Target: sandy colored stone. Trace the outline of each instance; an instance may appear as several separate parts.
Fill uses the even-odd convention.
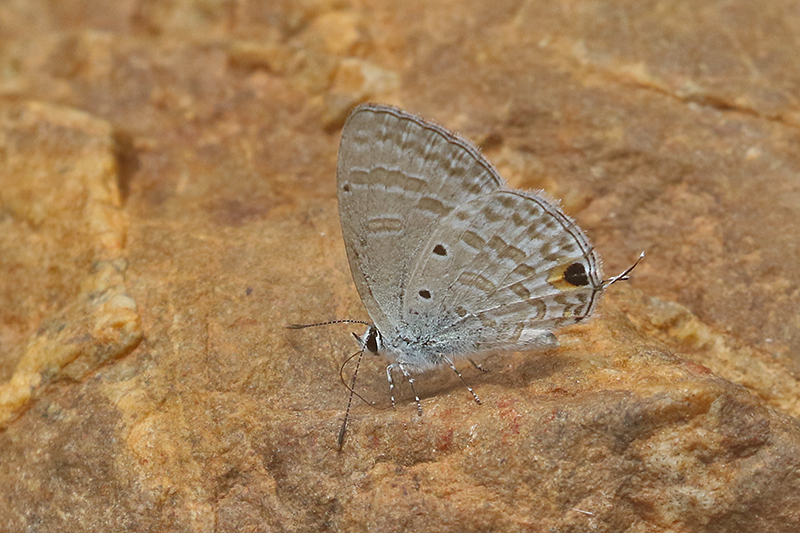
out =
[[[121,209],[117,164],[110,125],[78,111],[36,102],[0,105],[0,123],[4,156],[1,170],[0,197],[5,213],[2,235],[3,295],[3,338],[21,339],[3,354],[2,365],[6,379],[0,385],[0,427],[5,427],[56,379],[82,380],[107,360],[129,353],[141,340],[142,332],[135,300],[127,293],[125,285],[127,216]]]
[[[800,313],[800,262],[797,116],[800,18],[791,2],[704,4],[576,2],[214,2],[187,0],[104,3],[70,0],[56,3],[20,2],[0,6],[0,417],[0,531],[469,531],[732,532],[792,533],[800,529]],[[591,323],[557,332],[562,346],[553,352],[497,355],[483,362],[490,373],[462,369],[484,404],[477,405],[449,369],[418,378],[425,416],[419,417],[407,386],[402,387],[398,409],[390,410],[383,361],[369,356],[360,369],[358,391],[377,408],[356,404],[342,453],[334,445],[347,396],[339,381],[339,366],[356,348],[348,326],[293,331],[286,324],[340,318],[367,319],[352,283],[339,230],[334,181],[339,124],[352,104],[369,99],[399,104],[474,139],[514,187],[545,188],[587,232],[613,275],[647,250],[630,283],[612,286]]]
[[[340,129],[343,125],[349,111],[354,105],[374,99],[376,95],[391,94],[398,89],[399,82],[397,72],[382,68],[370,62],[354,58],[343,59],[339,64],[330,89],[325,98],[325,114],[323,119],[328,130]]]
[[[273,43],[264,43],[257,41],[233,41],[228,49],[229,58],[233,65],[256,69],[263,69],[283,75],[288,74],[297,68],[297,54],[288,47]]]

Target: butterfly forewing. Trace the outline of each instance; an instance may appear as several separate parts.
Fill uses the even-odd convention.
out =
[[[347,119],[342,134],[337,172],[337,182],[340,218],[350,266],[359,293],[374,323],[383,331],[402,323],[402,300],[407,280],[418,260],[419,251],[439,222],[462,204],[500,188],[502,182],[494,170],[470,144],[437,126],[394,108],[377,105],[364,105],[356,108]]]

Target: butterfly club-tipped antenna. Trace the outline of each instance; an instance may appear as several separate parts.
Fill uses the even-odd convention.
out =
[[[341,452],[344,442],[345,434],[353,399],[356,396],[368,405],[374,406],[374,403],[369,402],[360,395],[355,392],[355,387],[357,376],[364,353],[368,351],[374,354],[378,354],[378,339],[380,335],[376,327],[372,324],[367,322],[356,320],[343,319],[318,323],[308,324],[292,324],[286,327],[289,329],[303,329],[312,327],[345,323],[362,324],[368,327],[367,332],[362,336],[352,333],[361,348],[346,359],[340,367],[340,380],[349,393],[347,406],[340,430],[337,437],[337,450]],[[358,357],[352,378],[349,386],[344,378],[344,368],[356,355]]]
[[[601,289],[606,289],[610,286],[619,281],[626,281],[630,279],[629,275],[634,269],[642,260],[645,256],[645,252],[643,250],[640,255],[634,263],[618,275],[603,281],[602,284]]]

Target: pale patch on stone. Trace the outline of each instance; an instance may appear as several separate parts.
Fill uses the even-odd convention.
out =
[[[128,295],[125,283],[126,268],[125,243],[128,221],[122,210],[111,125],[80,111],[37,102],[8,107],[0,116],[0,142],[5,153],[2,175],[13,176],[0,187],[0,203],[13,218],[36,230],[29,238],[43,241],[43,250],[63,250],[62,276],[69,277],[88,260],[89,270],[84,272],[77,291],[68,302],[44,317],[25,342],[11,378],[0,386],[0,429],[14,419],[56,379],[81,380],[104,362],[130,352],[143,338],[136,302]],[[20,232],[28,231],[23,224],[16,224]],[[75,264],[66,264],[71,256]]]

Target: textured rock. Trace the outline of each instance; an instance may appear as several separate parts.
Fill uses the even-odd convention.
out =
[[[129,353],[141,341],[142,333],[136,303],[126,291],[124,276],[127,265],[125,257],[126,216],[122,209],[117,182],[118,174],[110,125],[79,112],[45,104],[29,103],[2,107],[0,119],[4,152],[0,198],[5,214],[2,235],[2,256],[5,337],[24,338],[2,359],[7,378],[0,386],[0,428],[4,427],[55,379],[81,380],[107,360]]]
[[[5,3],[0,8],[0,410],[0,531],[421,531],[794,532],[800,529],[800,313],[800,268],[797,107],[800,17],[793,2],[691,4],[580,2],[243,2],[149,1],[106,3],[87,1]],[[553,352],[497,355],[484,362],[490,373],[463,372],[484,402],[477,406],[452,372],[434,372],[417,380],[426,414],[419,418],[406,385],[396,412],[388,408],[383,360],[369,357],[360,369],[358,390],[378,408],[356,405],[342,453],[334,445],[347,395],[339,382],[339,366],[355,348],[347,326],[290,332],[285,324],[339,318],[366,318],[352,284],[339,232],[334,185],[338,129],[349,107],[365,99],[399,104],[475,139],[514,187],[545,188],[580,222],[614,274],[647,249],[631,283],[613,286],[593,322],[558,332],[562,346]]]

